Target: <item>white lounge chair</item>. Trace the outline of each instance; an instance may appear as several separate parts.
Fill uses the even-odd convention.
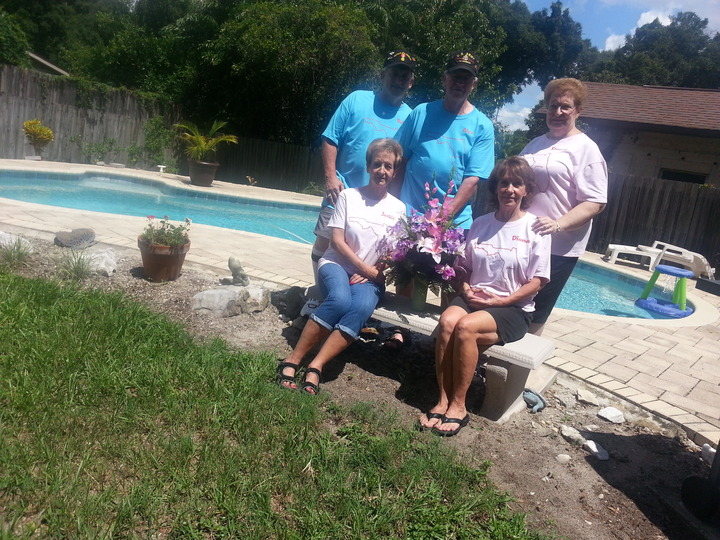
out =
[[[652,271],[659,261],[658,257],[662,254],[662,249],[658,249],[648,246],[634,246],[614,244],[609,244],[603,259],[610,264],[615,264],[619,255],[635,255],[640,257],[649,259],[648,264]]]
[[[710,265],[703,255],[685,249],[662,241],[654,241],[652,248],[655,250],[661,250],[661,253],[655,262],[651,269],[662,261],[667,261],[679,264],[693,272],[697,278],[704,274],[710,279],[714,279],[714,270]]]

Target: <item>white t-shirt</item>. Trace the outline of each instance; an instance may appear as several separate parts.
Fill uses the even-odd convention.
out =
[[[377,249],[380,242],[387,234],[388,227],[395,225],[400,218],[405,215],[405,204],[389,193],[383,199],[375,200],[364,196],[360,190],[356,188],[342,190],[339,196],[333,214],[328,223],[328,227],[343,229],[346,243],[359,258],[369,265],[374,265],[380,256]],[[357,273],[358,269],[333,249],[332,244],[318,263],[318,267],[330,263],[338,264],[350,275]]]
[[[583,133],[560,139],[552,139],[544,135],[534,139],[520,152],[534,170],[538,190],[528,210],[536,215],[557,219],[568,212],[580,202],[606,203],[608,179],[607,165],[596,143]],[[562,231],[552,236],[552,255],[578,257],[583,254],[589,238],[592,220],[579,228],[571,231]]]
[[[533,232],[531,226],[536,219],[535,215],[528,212],[521,219],[510,222],[502,222],[496,219],[493,213],[486,214],[474,220],[466,238],[465,255],[465,264],[470,273],[469,286],[484,288],[500,297],[507,297],[535,277],[550,279],[550,235],[542,236]],[[532,297],[517,305],[527,312],[534,312],[534,303]]]

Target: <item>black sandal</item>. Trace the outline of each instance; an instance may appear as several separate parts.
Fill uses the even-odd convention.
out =
[[[308,373],[315,373],[318,377],[318,383],[316,384],[310,382],[305,379],[303,382],[301,387],[302,391],[308,394],[313,395],[317,395],[320,390],[319,382],[320,384],[322,375],[321,371],[315,368],[308,367],[305,371],[305,377],[306,379]]]
[[[382,347],[386,350],[394,352],[398,352],[411,344],[412,340],[412,334],[407,330],[400,327],[394,327],[389,330],[389,337],[382,342]],[[401,334],[402,340],[394,337],[397,334]]]
[[[277,384],[281,387],[289,390],[293,390],[297,389],[297,387],[295,379],[295,375],[299,366],[299,365],[289,362],[283,362],[278,363],[277,372]],[[293,368],[294,370],[293,375],[287,375],[282,372],[287,368]],[[283,384],[288,382],[290,385]]]

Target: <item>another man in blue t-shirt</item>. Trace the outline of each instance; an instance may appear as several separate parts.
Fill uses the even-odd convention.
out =
[[[425,184],[429,184],[430,189],[439,188],[434,196],[442,201],[449,188],[451,178],[455,187],[451,191],[455,198],[448,200],[447,209],[454,214],[456,223],[465,229],[469,228],[472,221],[471,205],[479,180],[486,180],[494,166],[494,129],[491,121],[468,101],[468,97],[476,86],[479,63],[471,52],[461,51],[449,56],[443,76],[444,98],[433,102],[422,104],[415,108],[395,135],[403,147],[404,179],[400,187],[400,199],[410,208],[420,210],[427,204]]]
[[[326,192],[315,231],[316,239],[312,252],[313,268],[316,272],[317,263],[328,247],[331,235],[327,223],[334,210],[334,205],[340,192],[347,187],[360,187],[368,184],[369,175],[366,169],[366,151],[370,142],[377,138],[392,137],[412,110],[403,100],[414,82],[414,73],[417,63],[415,56],[404,50],[389,52],[380,75],[381,88],[377,91],[355,91],[346,97],[335,112],[322,136],[322,155],[326,186]]]

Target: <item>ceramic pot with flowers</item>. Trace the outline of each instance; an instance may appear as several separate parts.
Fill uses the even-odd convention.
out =
[[[151,281],[159,282],[176,280],[180,276],[185,257],[190,247],[188,232],[191,221],[188,217],[181,223],[176,225],[170,222],[168,215],[157,221],[155,216],[148,216],[148,223],[142,234],[138,236],[138,245],[140,249],[145,277]]]

